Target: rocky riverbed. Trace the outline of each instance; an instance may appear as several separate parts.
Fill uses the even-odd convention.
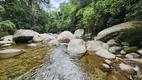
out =
[[[93,39],[89,38],[89,36],[85,36],[84,34],[84,30],[82,29],[76,30],[74,34],[73,34],[69,31],[64,31],[59,34],[55,34],[49,33],[40,34],[34,31],[21,29],[22,30],[17,30],[14,35],[5,36],[1,38],[0,45],[0,64],[1,62],[0,69],[0,80],[120,80],[142,80],[142,57],[141,38],[136,38],[133,39],[127,35],[131,40],[126,41],[128,40],[124,37],[126,37],[126,33],[131,32],[127,30],[124,33],[125,29],[121,31],[121,28],[115,30],[114,28],[128,24],[132,25],[132,24],[136,22],[131,22],[127,23],[123,23],[123,24],[111,27],[102,31]],[[132,34],[135,34],[139,29],[135,28]],[[85,42],[83,38],[84,36],[88,38],[92,40],[85,39],[87,40]],[[126,29],[129,29],[128,25]],[[132,29],[134,29],[130,27],[130,31]],[[112,35],[116,33],[118,34],[116,35]],[[136,42],[137,40],[138,39],[138,42]],[[112,30],[114,31],[109,31]],[[108,35],[103,35],[106,34]],[[138,44],[133,44],[136,43]]]

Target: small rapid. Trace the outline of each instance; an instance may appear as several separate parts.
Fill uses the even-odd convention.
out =
[[[59,46],[56,48],[47,56],[45,64],[42,65],[42,67],[33,72],[32,71],[32,75],[31,73],[26,74],[22,77],[17,80],[24,80],[22,79],[27,80],[88,80],[87,77],[87,73],[85,73],[85,71],[81,66],[81,64],[79,60],[75,60],[71,58],[68,54],[65,46]],[[32,76],[29,76],[30,75]]]

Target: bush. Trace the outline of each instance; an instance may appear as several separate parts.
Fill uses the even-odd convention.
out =
[[[0,37],[1,37],[8,34],[13,34],[15,32],[16,28],[15,24],[14,24],[9,20],[4,21],[0,22],[0,35],[1,33]]]

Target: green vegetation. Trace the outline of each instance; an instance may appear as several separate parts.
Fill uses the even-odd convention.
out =
[[[136,52],[138,50],[137,47],[123,47],[123,50],[128,53],[131,52]]]
[[[73,32],[77,29],[80,28],[86,29],[85,30],[86,33],[91,33],[92,35],[96,35],[97,33],[103,29],[104,29],[113,25],[127,21],[134,20],[141,20],[142,18],[142,9],[141,4],[142,6],[142,0],[116,0],[118,1],[110,0],[86,0],[69,0],[69,2],[64,2],[60,4],[60,10],[57,10],[51,5],[49,0],[6,0],[5,2],[1,2],[0,5],[0,22],[4,21],[9,20],[10,23],[15,24],[16,28],[19,29],[19,28],[30,29],[43,33],[44,32],[49,32],[56,33],[60,32],[64,30],[69,30]],[[51,11],[45,11],[44,7],[45,8],[46,8]],[[4,30],[4,32],[7,32],[9,30]],[[11,25],[9,28],[11,29]],[[56,10],[51,10],[54,9]]]

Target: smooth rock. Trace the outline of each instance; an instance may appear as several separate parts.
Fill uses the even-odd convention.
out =
[[[60,43],[61,46],[68,46],[68,43]]]
[[[39,42],[43,41],[43,38],[39,35],[38,35],[33,38],[33,42]]]
[[[110,47],[109,50],[111,53],[117,53],[115,52],[121,50],[121,47],[113,46],[114,47]]]
[[[110,71],[110,66],[108,64],[102,63],[101,65],[101,69],[106,72]]]
[[[12,45],[10,44],[5,44],[0,47],[10,47]]]
[[[105,49],[102,49],[98,51],[97,50],[96,55],[101,57],[103,58],[110,59],[115,59],[116,56]]]
[[[113,26],[103,30],[97,34],[97,40],[103,40],[105,37],[114,32],[119,31],[123,29],[128,29],[134,27],[131,25],[135,24],[136,26],[136,23],[142,23],[142,21],[129,21],[131,22],[127,22],[116,25]]]
[[[127,53],[123,50],[121,50],[120,53],[121,54],[125,55]]]
[[[33,43],[29,44],[26,46],[29,48],[36,48],[37,46],[37,44]]]
[[[59,45],[59,41],[57,40],[52,40],[48,42],[48,45],[52,46],[50,45],[55,46]]]
[[[8,58],[21,54],[23,52],[19,49],[7,49],[5,50],[1,50],[0,53],[0,58],[3,59]]]
[[[0,45],[9,44],[13,44],[15,42],[11,41],[0,41]]]
[[[122,71],[131,75],[135,75],[136,73],[137,72],[133,69],[134,68],[130,66],[123,63],[119,64],[119,66]]]
[[[67,43],[71,40],[76,38],[75,37],[72,33],[68,31],[63,31],[65,32],[60,33],[57,38],[58,41],[63,43]]]
[[[112,46],[119,45],[114,41],[116,40],[112,39],[108,41],[107,42],[106,44],[110,45],[108,46]]]
[[[86,51],[85,42],[81,39],[73,39],[69,42],[67,50],[69,51],[69,55],[74,58],[80,58],[84,55]]]
[[[33,39],[34,35],[35,36],[40,34],[32,30],[21,29],[19,30],[18,30],[14,33],[13,38],[14,41],[17,42],[27,42]]]
[[[38,42],[45,41],[55,40],[56,38],[50,34],[40,34],[36,36],[33,38],[33,39],[34,42]]]
[[[84,29],[77,29],[74,34],[75,37],[77,38],[81,38],[82,37],[84,33]]]
[[[142,50],[138,50],[137,52],[141,55],[142,55]]]
[[[2,37],[1,40],[4,41],[13,41],[13,35],[9,35]]]
[[[139,54],[135,53],[128,53],[128,54],[133,56],[135,58],[139,58],[141,56]]]
[[[110,47],[109,49],[109,53],[110,52],[115,54],[116,52],[116,51],[115,47]]]
[[[133,55],[129,54],[127,54],[124,56],[128,59],[133,59],[134,58]]]
[[[106,59],[105,58],[105,62],[110,65],[111,65],[112,62],[110,60]]]
[[[89,45],[88,43],[87,50],[90,51],[97,51],[101,49],[105,49],[108,50],[109,48],[108,44],[104,43],[100,41],[91,41]]]
[[[40,34],[40,35],[43,39],[43,41],[48,41],[57,39],[52,35],[54,34],[50,35],[52,34]]]

